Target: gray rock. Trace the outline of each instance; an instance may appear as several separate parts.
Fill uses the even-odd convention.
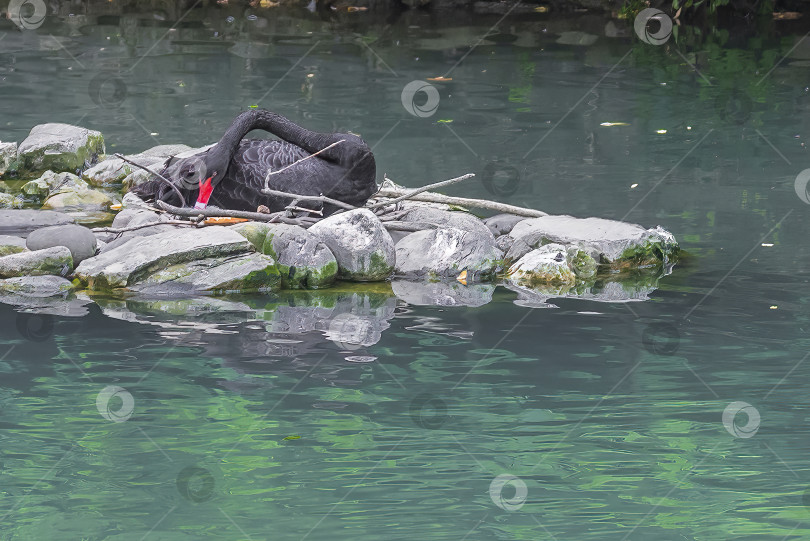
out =
[[[106,209],[113,203],[111,196],[97,190],[92,189],[84,180],[69,172],[55,173],[49,170],[40,177],[25,184],[21,189],[26,195],[33,196],[41,200],[46,199],[42,208],[60,210],[69,209],[73,210]]]
[[[416,206],[409,209],[399,220],[407,222],[429,223],[438,225],[440,227],[448,227],[457,228],[462,230],[477,231],[484,233],[494,238],[494,236],[490,230],[480,219],[473,215],[462,211],[447,211],[435,208],[422,206]]]
[[[104,144],[103,137],[100,132],[66,124],[50,123],[35,126],[24,141],[18,147],[18,159],[23,169],[29,172],[36,172],[50,170],[59,172],[64,171],[75,171],[83,167],[87,167],[95,163],[99,155],[104,154]]]
[[[21,252],[0,257],[0,278],[8,278],[20,276],[51,275],[57,275],[64,276],[70,273],[73,267],[72,257],[68,248],[61,246],[41,250]]]
[[[391,284],[393,291],[398,298],[412,305],[435,306],[465,306],[476,307],[484,305],[491,301],[495,286],[491,284],[476,284],[464,285],[456,281],[450,282],[442,281],[434,282],[399,280],[393,280]]]
[[[70,250],[75,267],[84,260],[95,255],[97,248],[97,242],[94,234],[89,228],[75,224],[65,224],[67,225],[52,226],[39,229],[30,233],[26,241],[26,247],[30,250],[40,250],[56,246],[65,246]]]
[[[248,239],[257,251],[262,251],[268,231],[270,230],[271,224],[265,222],[249,221],[230,226],[228,227]]]
[[[14,195],[7,193],[0,193],[0,209],[8,208],[9,209],[21,208],[24,204],[23,198],[18,195]]]
[[[125,193],[121,201],[123,208],[127,209],[131,209],[135,208],[148,210],[149,205],[136,195],[133,193],[129,192]]]
[[[149,223],[155,222],[156,223],[160,221],[160,216],[158,213],[144,209],[136,208],[125,208],[117,213],[111,225],[112,228],[125,228],[130,225],[134,225],[133,220],[138,224]]]
[[[96,233],[97,238],[104,241],[104,245],[100,247],[100,252],[104,252],[122,245],[132,239],[174,230],[175,228],[170,225],[161,226],[156,224],[170,219],[165,215],[161,215],[153,211],[136,207],[128,207],[117,213],[110,227],[118,229],[126,228],[131,226],[142,225],[150,223],[155,223],[155,227],[145,227],[138,229],[121,233]]]
[[[486,278],[494,272],[503,254],[497,248],[491,233],[484,227],[483,231],[479,228],[472,230],[463,230],[453,227],[444,227],[433,230],[419,231],[402,239],[396,246],[396,271],[398,275],[413,277],[457,277],[461,271],[467,270],[467,280],[474,281],[480,278]]]
[[[371,281],[384,280],[393,273],[395,262],[395,253],[393,241],[377,216],[367,209],[358,209],[327,217],[309,228],[309,232],[319,238],[331,251],[337,260],[339,277],[353,281]]]
[[[511,263],[518,260],[531,251],[534,248],[521,238],[517,239],[513,238],[511,241],[502,241],[503,244],[510,244],[509,248],[506,252],[504,258],[507,263]]]
[[[517,284],[530,287],[540,285],[574,284],[576,280],[576,275],[570,265],[568,259],[567,247],[553,242],[531,251],[510,266],[507,272],[508,278]]]
[[[495,242],[496,247],[500,250],[505,254],[507,254],[513,245],[515,241],[512,237],[507,234],[496,237]]]
[[[113,235],[105,244],[99,253],[105,253],[118,248],[134,239],[140,239],[145,237],[173,232],[179,229],[172,225],[161,225],[157,222],[156,225]]]
[[[638,266],[662,263],[666,266],[677,254],[679,247],[672,234],[661,228],[645,229],[639,225],[597,218],[580,219],[569,216],[545,216],[543,217],[524,220],[515,225],[510,235],[514,238],[522,240],[530,246],[535,247],[551,242],[578,246],[596,260],[603,263],[614,263],[622,261],[629,261]]]
[[[509,234],[515,225],[519,222],[528,219],[524,216],[519,216],[512,214],[498,214],[483,220],[483,222],[490,230],[494,236]]]
[[[159,225],[169,220],[169,216],[159,214],[150,210],[146,210],[136,207],[134,208],[126,208],[117,214],[113,222],[112,227],[119,228],[134,227],[154,223],[154,226],[146,227],[120,233],[110,233],[104,239],[106,242],[105,246],[100,250],[102,253],[118,247],[135,238],[139,238],[177,230],[176,226],[168,225]]]
[[[138,170],[138,168],[117,157],[109,157],[94,166],[84,171],[81,176],[91,185],[100,186],[122,182],[125,178]],[[166,159],[174,155],[192,149],[188,146],[180,144],[174,145],[160,145],[149,149],[141,153],[124,156],[129,159],[144,166],[158,165],[162,166]]]
[[[167,232],[134,239],[122,245],[84,261],[76,268],[75,275],[92,289],[121,288],[140,281],[150,274],[176,264],[202,259],[222,257],[252,251],[252,247],[248,241],[236,232],[220,226],[210,226],[203,230],[191,229],[177,229]]]
[[[274,224],[269,228],[262,248],[262,252],[271,256],[276,260],[281,277],[283,288],[288,289],[313,289],[327,287],[335,281],[338,273],[338,264],[336,258],[324,242],[320,241],[317,236],[310,233],[305,229],[294,225]]]
[[[47,226],[74,223],[74,218],[66,214],[53,211],[48,211],[28,209],[21,209],[17,210],[0,210],[0,234],[25,236],[32,231]]]
[[[0,142],[0,176],[2,176],[15,161],[17,153],[17,142]]]
[[[68,280],[62,277],[50,275],[44,275],[40,276],[23,276],[4,279],[0,280],[0,295],[5,294],[11,294],[26,297],[43,298],[60,296],[64,298],[73,288],[73,284]]]
[[[6,235],[0,235],[0,256],[2,256],[21,252],[26,250],[26,240],[22,237]]]
[[[278,269],[272,257],[257,253],[247,253],[221,258],[209,258],[176,264],[148,275],[142,280],[129,286],[131,290],[144,293],[166,295],[206,291],[218,293],[231,292],[264,291],[272,291],[280,288],[281,282]]]
[[[50,170],[43,173],[39,178],[28,182],[22,186],[21,190],[24,194],[42,199],[46,198],[53,192],[63,190],[84,190],[89,189],[89,185],[83,180],[74,174],[69,172],[56,173]]]

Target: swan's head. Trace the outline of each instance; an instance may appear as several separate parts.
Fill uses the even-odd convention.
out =
[[[225,176],[230,158],[217,149],[217,145],[213,145],[201,153],[186,157],[170,160],[164,168],[163,175],[184,190],[191,191],[198,191],[198,196],[194,207],[202,210],[206,207],[214,189]]]

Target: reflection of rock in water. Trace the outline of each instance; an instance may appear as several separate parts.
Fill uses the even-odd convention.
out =
[[[433,282],[398,280],[393,280],[392,288],[397,297],[412,305],[443,306],[465,306],[476,307],[485,305],[491,301],[495,286],[491,284],[474,284],[466,285],[456,282]]]
[[[393,316],[397,300],[389,290],[380,292],[335,291],[331,290],[282,292],[277,295],[236,296],[226,299],[210,297],[197,297],[182,299],[150,299],[141,297],[125,299],[96,299],[106,316],[118,319],[158,326],[172,339],[177,339],[177,331],[193,329],[192,335],[183,334],[183,341],[192,344],[203,344],[209,353],[231,359],[248,359],[257,364],[271,362],[268,358],[290,360],[322,349],[333,350],[330,340],[343,349],[352,350],[377,344]]]
[[[556,306],[548,302],[551,298],[574,298],[602,302],[632,302],[649,300],[649,294],[657,289],[658,277],[648,277],[647,279],[632,281],[598,281],[587,286],[581,285],[572,286],[566,285],[537,287],[532,289],[505,282],[503,286],[519,294],[513,303],[520,306],[540,308],[551,308]]]
[[[389,327],[388,321],[393,318],[396,305],[396,297],[375,293],[365,293],[355,292],[326,295],[319,293],[300,292],[287,294],[287,299],[296,304],[289,306],[279,306],[267,326],[268,332],[299,333],[318,331],[344,349],[355,349],[376,344],[381,338],[382,332]]]

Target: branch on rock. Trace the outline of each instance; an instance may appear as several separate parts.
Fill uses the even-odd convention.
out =
[[[175,193],[178,197],[180,201],[186,201],[182,194],[179,190],[176,185],[159,173],[157,173],[147,168],[147,167],[130,160],[124,156],[119,153],[116,153],[115,156],[125,162],[144,170],[153,175],[160,180],[168,185]]]
[[[298,225],[302,227],[307,228],[319,220],[315,218],[304,217],[296,218],[290,218],[283,216],[283,213],[274,213],[270,214],[235,210],[209,208],[203,209],[195,209],[175,207],[162,201],[156,201],[157,206],[170,213],[180,216],[194,217],[201,216],[208,218],[213,217],[245,218],[251,220],[272,223],[283,223],[293,225]]]
[[[417,189],[407,190],[400,190],[398,195],[393,199],[388,201],[376,203],[368,206],[365,208],[372,209],[382,207],[397,203],[404,200],[413,198],[415,196],[429,190],[438,188],[453,184],[473,177],[476,175],[469,173],[459,177],[427,185]],[[371,197],[387,197],[381,193],[383,192],[392,191],[387,189],[385,190],[380,190]]]
[[[528,217],[540,217],[547,216],[546,212],[487,200],[471,198],[455,197],[434,193],[416,193],[412,190],[385,188],[376,193],[373,197],[378,197],[393,198],[388,201],[377,203],[367,208],[388,205],[406,199],[425,202],[440,203],[459,206],[482,208],[499,212]]]
[[[289,198],[295,202],[306,201],[314,201],[331,204],[347,210],[354,210],[356,207],[341,201],[321,195],[315,196],[302,195],[265,188],[262,193],[275,196]],[[310,211],[312,210],[306,209],[304,209]]]
[[[149,227],[164,225],[198,226],[198,222],[175,220],[170,220],[163,222],[154,222],[125,227],[121,228],[103,227],[92,228],[91,231],[95,233],[107,232],[108,233],[122,233],[136,230]]]
[[[398,231],[415,232],[438,228],[438,224],[418,222],[405,222],[392,220],[383,222],[383,226],[390,231]]]

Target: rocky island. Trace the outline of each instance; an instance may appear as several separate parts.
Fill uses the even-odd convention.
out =
[[[96,131],[63,124],[35,125],[23,143],[0,143],[0,275],[0,302],[41,306],[72,299],[150,299],[154,302],[211,302],[211,297],[247,293],[274,294],[290,290],[346,290],[347,283],[360,283],[354,293],[381,281],[396,296],[414,304],[479,305],[487,303],[498,284],[517,292],[519,304],[544,305],[550,297],[572,296],[611,301],[644,300],[676,263],[680,249],[673,235],[661,227],[650,228],[607,219],[549,215],[535,210],[527,215],[504,213],[482,218],[457,205],[434,201],[443,197],[429,192],[386,206],[393,194],[409,191],[387,180],[365,208],[348,209],[303,225],[250,220],[182,219],[142,201],[128,190],[149,179],[150,174],[115,156],[106,156],[103,135]],[[162,145],[125,158],[157,172],[170,156],[191,156],[202,150],[180,145]]]

